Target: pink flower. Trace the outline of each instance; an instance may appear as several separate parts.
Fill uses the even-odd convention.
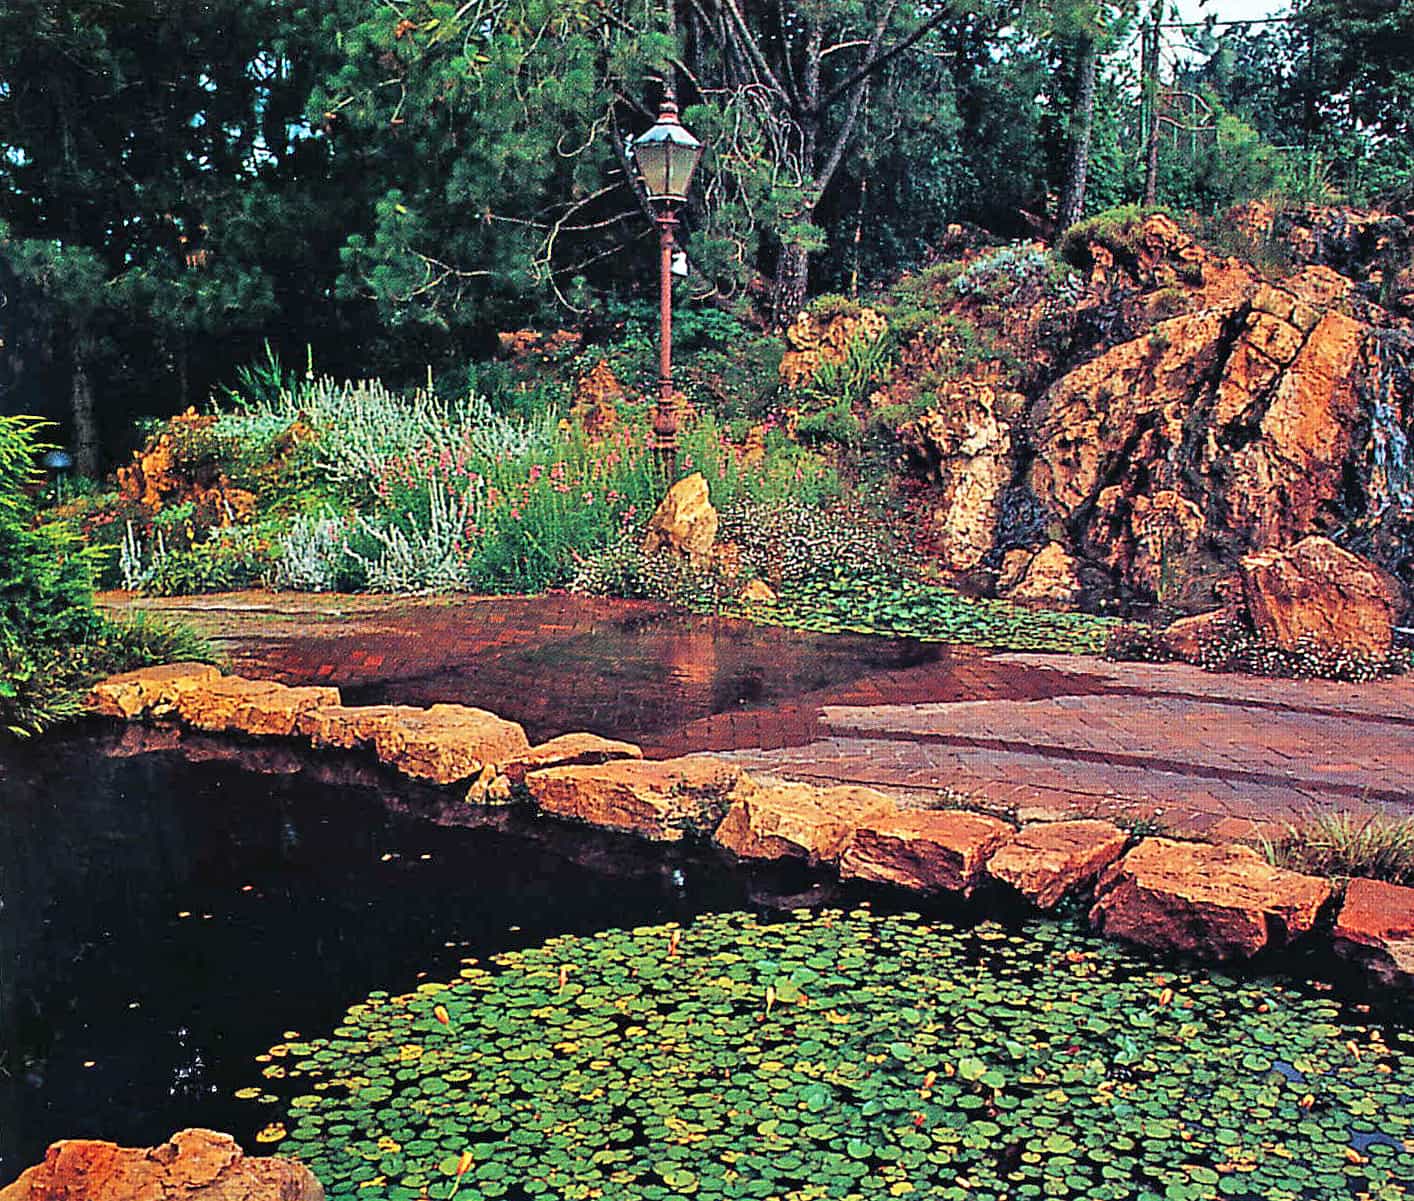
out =
[[[529,482],[532,484],[536,483],[541,478],[542,472],[542,467],[538,464],[532,464],[529,470]]]
[[[512,519],[517,521],[521,520],[522,514],[521,510],[517,507],[513,506],[510,510],[510,515]]]

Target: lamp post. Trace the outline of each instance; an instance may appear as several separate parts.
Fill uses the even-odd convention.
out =
[[[702,144],[679,121],[677,104],[671,97],[664,97],[656,123],[632,143],[635,164],[656,215],[660,246],[660,341],[658,398],[652,425],[657,449],[667,474],[675,474],[677,425],[676,396],[673,388],[671,348],[672,322],[671,302],[673,253],[678,220],[675,209],[685,201],[690,183],[703,150]]]

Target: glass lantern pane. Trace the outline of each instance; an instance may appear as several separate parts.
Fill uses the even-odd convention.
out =
[[[668,178],[669,194],[679,198],[686,198],[691,180],[701,154],[701,147],[676,144],[672,148],[669,158]]]
[[[635,147],[635,158],[646,188],[650,196],[655,197],[669,195],[668,160],[668,147],[666,143],[660,142],[647,143],[640,141]]]

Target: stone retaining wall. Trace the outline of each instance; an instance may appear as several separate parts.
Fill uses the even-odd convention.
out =
[[[308,738],[313,745],[371,749],[380,761],[415,779],[465,788],[468,804],[504,803],[520,792],[548,814],[652,840],[674,841],[695,833],[742,860],[800,859],[860,879],[925,894],[970,894],[984,883],[1012,888],[1041,910],[1069,895],[1091,895],[1090,923],[1100,933],[1150,948],[1218,960],[1241,959],[1309,937],[1330,937],[1334,949],[1388,988],[1414,985],[1414,888],[1354,880],[1342,898],[1330,881],[1271,866],[1249,846],[1143,838],[1132,846],[1124,830],[1104,821],[1065,821],[1014,826],[998,818],[962,810],[908,810],[876,789],[757,781],[729,760],[705,754],[645,762],[638,747],[585,733],[566,734],[532,748],[521,726],[486,711],[459,705],[344,707],[334,687],[295,687],[222,674],[203,664],[172,664],[114,676],[93,687],[89,712],[125,720],[172,719],[198,730]]]

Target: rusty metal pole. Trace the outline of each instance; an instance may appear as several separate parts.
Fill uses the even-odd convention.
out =
[[[652,425],[657,453],[666,480],[671,482],[677,474],[677,437],[678,425],[672,375],[672,263],[677,219],[670,204],[664,203],[657,217],[660,238],[660,339],[658,399]]]

